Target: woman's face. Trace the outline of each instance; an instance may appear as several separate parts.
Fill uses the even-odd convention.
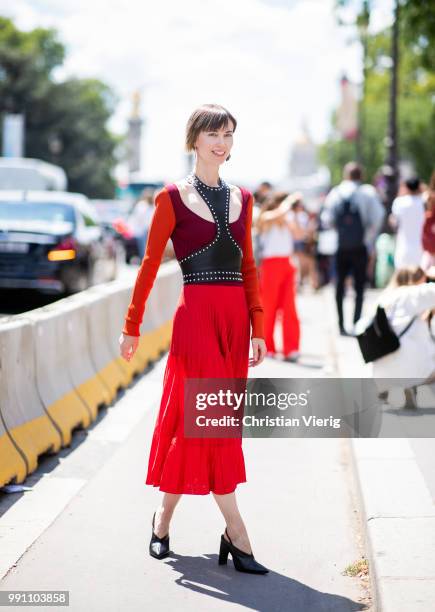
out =
[[[233,143],[233,124],[230,120],[227,125],[215,131],[201,131],[197,138],[195,146],[198,158],[207,163],[218,165],[224,162],[230,153]]]

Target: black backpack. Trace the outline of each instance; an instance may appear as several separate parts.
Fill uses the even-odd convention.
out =
[[[338,236],[338,250],[348,250],[360,247],[364,245],[364,226],[357,205],[352,205],[352,199],[356,191],[350,197],[342,200],[335,209],[334,214],[334,221]]]

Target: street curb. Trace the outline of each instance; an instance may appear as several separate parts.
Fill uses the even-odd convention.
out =
[[[361,476],[358,468],[358,464],[352,438],[350,441],[350,455],[352,467],[356,484],[356,488],[361,516],[361,522],[364,527],[364,546],[367,556],[369,567],[369,573],[371,597],[374,612],[381,612],[382,608],[380,604],[381,599],[378,587],[378,580],[374,555],[374,546],[370,539],[368,524],[367,510],[362,490],[361,481]]]
[[[353,438],[351,442],[351,451],[363,513],[373,595],[377,612],[427,612],[435,599],[435,573],[433,569],[434,552],[430,553],[431,541],[435,541],[435,508],[412,450],[407,439],[375,439]],[[427,600],[422,599],[421,586],[425,578],[433,581],[432,596]]]
[[[364,527],[364,535],[369,564],[369,569],[372,598],[376,612],[428,612],[435,600],[435,505],[407,438],[390,439],[350,438],[351,455]],[[363,364],[356,342],[333,334],[332,346],[339,376],[354,376],[360,363],[360,375],[364,377]],[[325,291],[324,298],[329,320],[335,324],[336,315],[332,292]],[[351,373],[348,363],[352,363]]]
[[[369,574],[371,597],[373,612],[381,612],[382,609],[380,603],[381,599],[378,587],[378,580],[374,555],[374,548],[373,544],[370,540],[370,536],[368,526],[367,510],[363,494],[363,490],[361,484],[361,475],[358,467],[358,463],[352,438],[349,439],[350,455],[350,459],[356,485],[355,489],[361,514],[361,522],[363,526],[364,546],[367,556],[369,567]],[[337,338],[338,328],[336,322],[336,312],[331,288],[325,288],[323,294],[325,305],[325,310],[328,319],[331,323],[332,330],[337,326],[337,332],[331,331],[329,339],[331,349],[333,352],[334,364],[337,370],[337,376],[342,376],[342,364],[337,346]]]

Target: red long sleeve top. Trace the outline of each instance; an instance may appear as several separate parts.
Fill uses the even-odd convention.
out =
[[[126,315],[123,330],[124,335],[140,336],[140,326],[142,322],[146,301],[154,283],[168,239],[173,238],[175,251],[177,252],[174,236],[177,225],[177,217],[168,191],[164,187],[156,197],[156,205],[149,229],[147,242],[144,256],[140,266]],[[252,221],[253,197],[250,192],[246,207],[246,214],[241,213],[239,219],[244,222],[244,231],[242,226],[241,247],[243,251],[241,269],[252,329],[251,337],[264,338],[263,308],[260,297],[258,278],[252,245]],[[183,247],[186,248],[185,239],[183,234]]]

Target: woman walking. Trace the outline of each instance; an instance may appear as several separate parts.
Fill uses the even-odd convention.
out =
[[[186,129],[186,150],[195,152],[196,160],[192,175],[167,186],[157,195],[155,212],[150,226],[145,255],[138,273],[120,341],[122,356],[129,360],[137,347],[146,300],[152,287],[166,243],[170,237],[183,275],[183,286],[174,316],[172,338],[166,365],[160,409],[155,423],[145,483],[158,487],[164,494],[161,505],[153,515],[150,554],[159,559],[169,555],[169,526],[175,508],[182,494],[204,495],[212,492],[226,522],[226,529],[220,540],[219,564],[225,564],[230,552],[237,571],[267,574],[267,569],[255,560],[245,525],[238,509],[235,492],[238,483],[247,482],[241,438],[184,438],[184,379],[189,378],[247,378],[249,365],[258,365],[263,361],[266,350],[263,328],[263,311],[258,289],[257,272],[253,255],[251,233],[253,198],[249,191],[226,183],[219,175],[220,165],[230,158],[237,121],[223,106],[208,104],[196,109],[190,117]],[[250,324],[253,359],[249,362]]]
[[[278,313],[282,313],[282,342],[284,361],[296,361],[299,356],[300,332],[300,324],[296,307],[296,268],[291,259],[294,249],[294,240],[301,240],[305,239],[305,233],[298,223],[297,219],[290,214],[290,210],[293,198],[283,191],[273,196],[270,202],[264,204],[256,223],[260,238],[262,258],[260,268],[260,274],[261,292],[264,304],[265,332],[265,338],[268,355],[274,357],[276,353],[274,333]]]

